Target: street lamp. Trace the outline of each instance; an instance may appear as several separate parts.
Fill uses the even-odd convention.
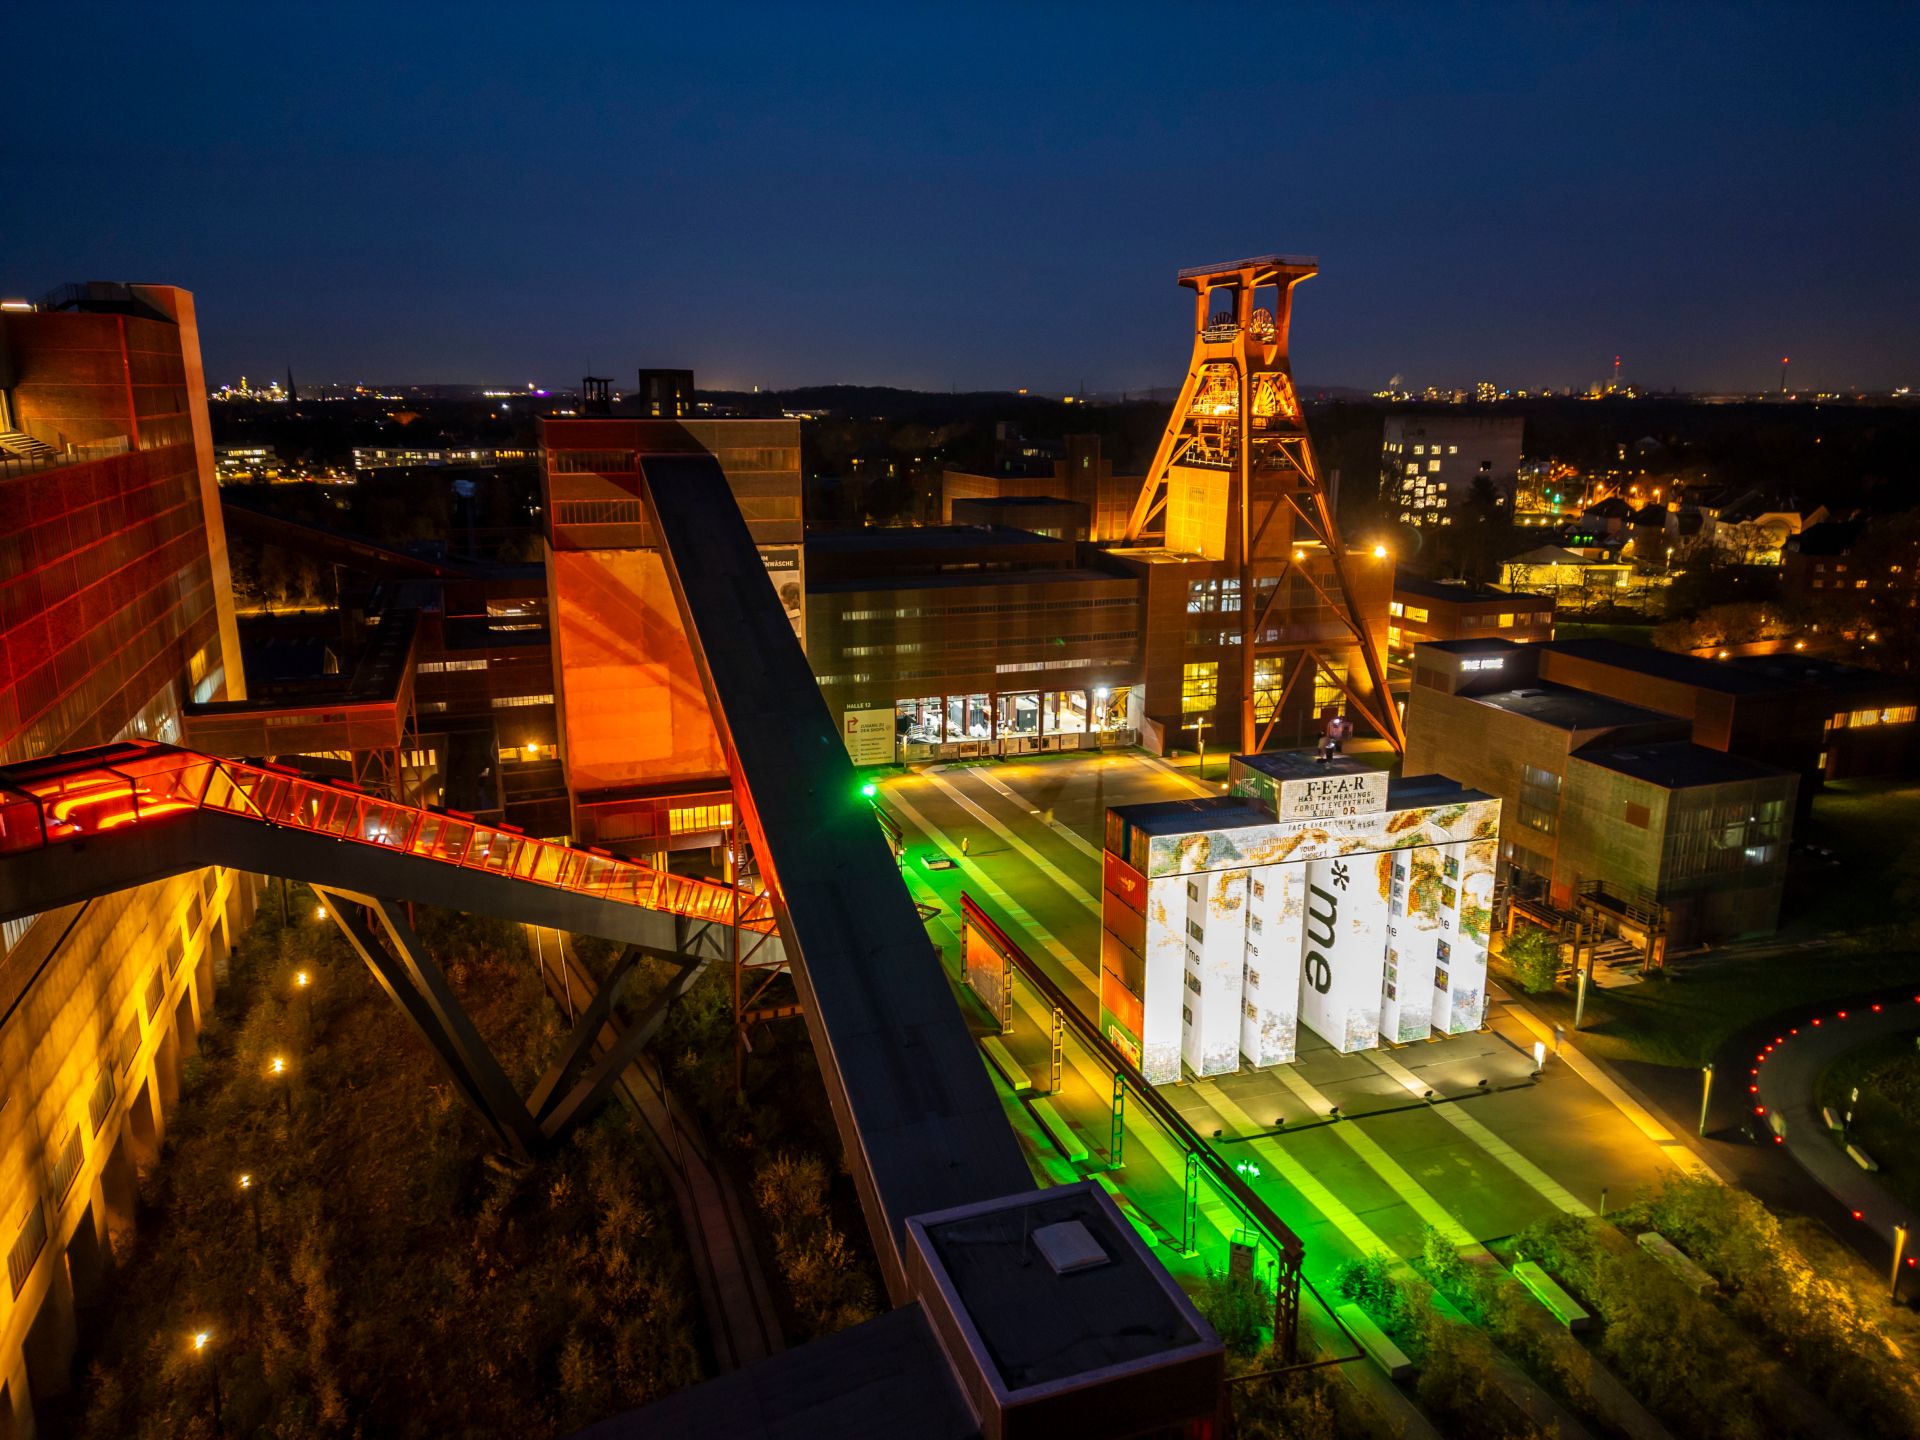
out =
[[[1181,728],[1195,730],[1198,750],[1198,775],[1201,780],[1205,779],[1206,745],[1205,736],[1206,727],[1211,723],[1210,716],[1201,715]]]
[[[191,1353],[193,1357],[207,1356],[212,1382],[212,1406],[216,1433],[225,1433],[221,1408],[221,1397],[218,1368],[210,1348],[213,1337],[209,1330],[200,1330],[191,1335]]]
[[[293,1117],[291,1104],[291,1086],[288,1077],[288,1065],[284,1056],[276,1055],[271,1058],[269,1066],[269,1074],[271,1078],[281,1081],[281,1091],[287,1119],[291,1127]]]
[[[252,1217],[256,1250],[260,1248],[262,1241],[262,1229],[258,1188],[251,1173],[243,1172],[238,1177],[238,1187],[249,1201]]]
[[[316,906],[315,916],[316,920],[325,920],[327,913],[325,905]]]

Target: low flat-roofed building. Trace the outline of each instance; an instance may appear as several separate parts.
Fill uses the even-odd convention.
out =
[[[1023,529],[1049,538],[1073,540],[1089,540],[1089,511],[1085,503],[1048,496],[1004,496],[991,498],[958,498],[950,506],[950,523],[963,526],[990,526]]]
[[[1134,743],[1139,733],[1142,668],[1141,582],[1121,571],[1077,565],[1073,543],[1012,529],[950,526],[825,533],[807,538],[809,654],[829,709],[837,713],[857,764]]]
[[[1190,1433],[1183,1426],[1212,1419],[1224,1375],[1224,1349],[1219,1338],[1098,1185],[1084,1182],[908,1219],[908,1279],[988,1440],[1015,1440],[1071,1434],[1130,1435]]]
[[[1793,771],[1802,777],[1801,800],[1803,810],[1823,780],[1889,774],[1911,769],[1920,757],[1920,682],[1817,657],[1783,654],[1714,660],[1596,638],[1550,642],[1537,657],[1540,677],[1655,708],[1688,719],[1696,743]]]
[[[1093,434],[1067,435],[1064,456],[1055,459],[1025,454],[1010,454],[995,471],[945,470],[941,485],[941,522],[955,523],[954,504],[965,499],[1047,498],[1070,501],[1085,507],[1089,518],[1089,534],[1080,537],[1103,543],[1121,541],[1142,482],[1139,476],[1115,476],[1111,460],[1103,456],[1100,436]]]
[[[1554,599],[1549,595],[1512,591],[1466,581],[1427,580],[1400,569],[1395,574],[1393,598],[1390,603],[1387,635],[1389,651],[1398,658],[1409,656],[1416,645],[1434,641],[1495,637],[1523,642],[1552,640],[1554,631]]]
[[[1677,945],[1771,932],[1777,923],[1799,779],[1792,771],[1698,743],[1687,717],[1547,678],[1550,650],[1497,640],[1442,642],[1418,647],[1406,716],[1408,771],[1447,773],[1506,802],[1502,849],[1506,880],[1518,895],[1537,895],[1559,910],[1572,910],[1583,895],[1597,892],[1661,918],[1667,939]]]

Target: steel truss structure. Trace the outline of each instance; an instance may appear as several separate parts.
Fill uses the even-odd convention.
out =
[[[1322,674],[1344,694],[1354,713],[1403,753],[1404,735],[1387,683],[1383,646],[1354,597],[1349,556],[1342,547],[1330,498],[1321,477],[1291,373],[1288,351],[1292,289],[1319,269],[1313,259],[1267,256],[1181,270],[1177,281],[1195,292],[1194,342],[1190,367],[1127,526],[1127,540],[1138,544],[1158,524],[1169,547],[1223,560],[1239,571],[1239,699],[1241,745],[1253,752],[1264,748],[1296,687]],[[1362,676],[1330,663],[1326,641],[1294,637],[1282,622],[1298,580],[1326,607],[1362,660]]]
[[[714,927],[756,927],[748,954],[770,969],[783,962],[766,897],[529,837],[449,812],[409,806],[277,767],[242,764],[144,741],[133,741],[0,768],[0,914],[29,913],[211,863],[308,882],[348,941],[509,1155],[523,1160],[562,1138],[597,1105],[714,957]],[[459,1003],[437,961],[423,948],[397,895],[625,941],[626,948],[609,981],[575,1024],[560,1056],[528,1097],[521,1097]],[[625,1026],[612,1016],[641,955],[678,967],[661,992]]]
[[[706,970],[706,959],[629,945],[619,957],[607,982],[577,1019],[558,1056],[524,1100],[454,994],[443,969],[422,944],[407,918],[405,902],[314,887],[327,911],[383,989],[407,1017],[467,1101],[486,1122],[504,1152],[523,1162],[560,1140],[592,1112],[656,1034],[672,1006]],[[676,964],[677,972],[659,994],[594,1057],[593,1052],[642,953]]]

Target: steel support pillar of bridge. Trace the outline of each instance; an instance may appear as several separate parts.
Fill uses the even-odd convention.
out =
[[[737,820],[729,828],[726,845],[730,872],[726,878],[733,891],[733,913],[729,936],[736,1094],[744,1095],[746,1058],[752,1051],[751,1031],[758,1025],[804,1013],[782,950],[768,945],[774,931],[761,931],[745,936],[742,927],[773,914],[772,895],[762,888],[749,833]]]
[[[708,960],[628,945],[592,1003],[577,1020],[558,1057],[524,1100],[454,993],[443,969],[425,948],[406,915],[404,902],[313,886],[327,912],[379,983],[420,1035],[464,1099],[484,1121],[502,1150],[521,1162],[563,1138],[603,1100],[619,1076],[659,1030],[669,1009],[703,973]],[[632,1023],[608,1032],[613,1009],[643,952],[679,965],[678,972]],[[605,1045],[597,1059],[592,1054],[596,1042]]]

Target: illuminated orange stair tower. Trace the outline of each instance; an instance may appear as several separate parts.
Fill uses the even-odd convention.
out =
[[[1136,543],[1158,528],[1168,549],[1221,561],[1240,572],[1239,685],[1241,745],[1248,750],[1263,749],[1296,687],[1322,674],[1342,691],[1354,714],[1402,752],[1405,738],[1386,682],[1383,613],[1374,625],[1356,599],[1354,566],[1385,561],[1344,551],[1294,386],[1287,353],[1293,286],[1318,272],[1317,260],[1266,256],[1181,270],[1177,281],[1195,292],[1193,353],[1188,372],[1128,523],[1127,539]],[[1323,606],[1334,617],[1337,642],[1287,623],[1291,603]],[[1333,665],[1330,651],[1352,646],[1361,665]]]

